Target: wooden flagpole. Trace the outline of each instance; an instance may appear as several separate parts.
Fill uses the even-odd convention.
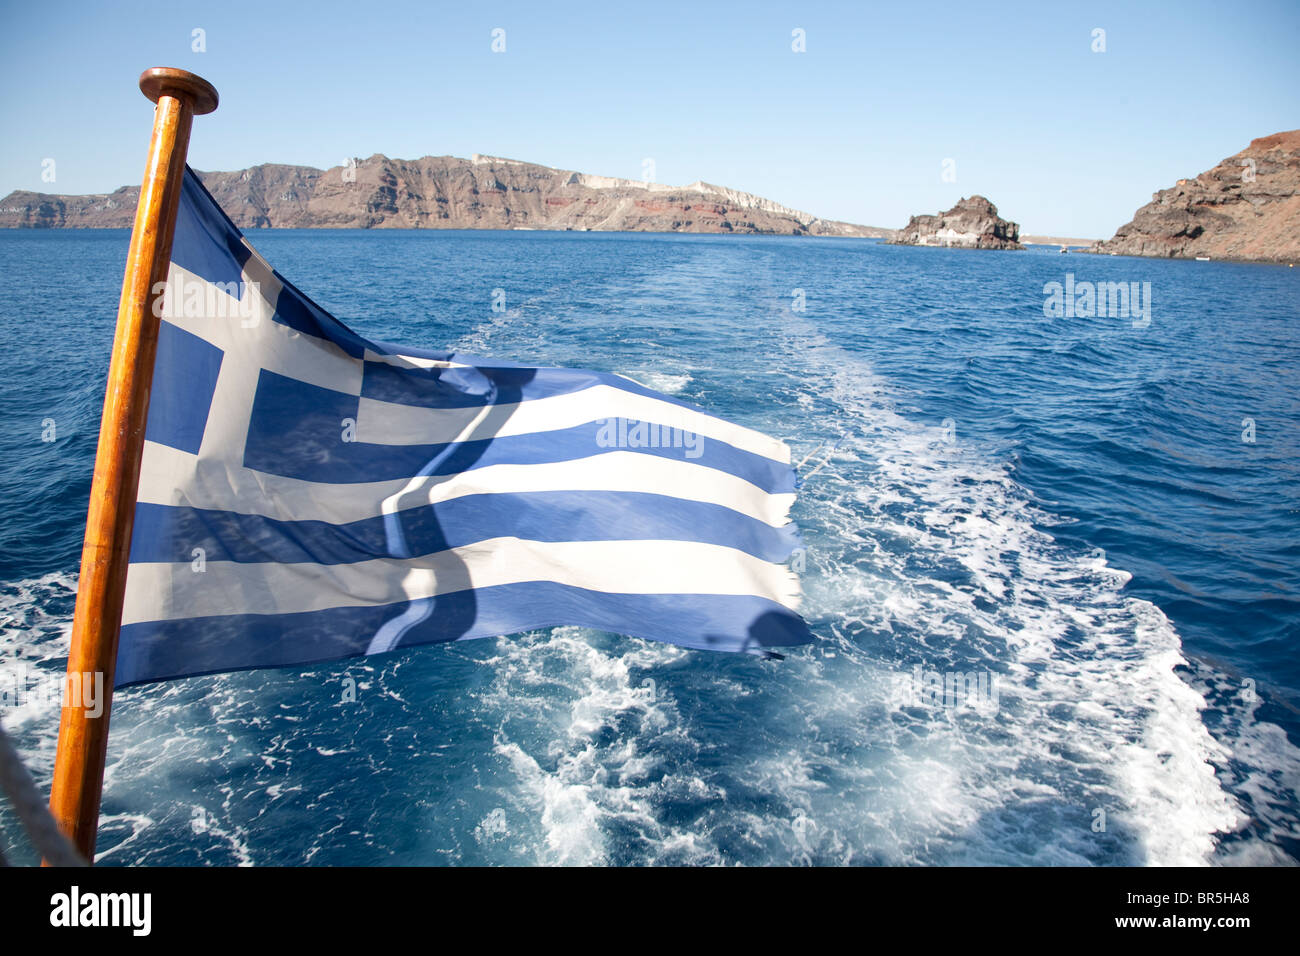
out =
[[[138,80],[142,92],[157,104],[147,163],[130,242],[110,364],[87,519],[50,804],[57,823],[87,860],[93,860],[103,783],[116,656],[141,459],[159,327],[153,303],[162,294],[154,291],[167,279],[192,118],[216,110],[219,95],[211,84],[195,74],[172,68],[147,69]],[[102,681],[102,702],[88,699],[83,686],[97,677]]]

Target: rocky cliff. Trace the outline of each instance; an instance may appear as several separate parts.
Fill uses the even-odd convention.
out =
[[[205,185],[239,227],[320,228],[432,228],[648,231],[885,237],[893,231],[818,218],[753,195],[700,182],[681,187],[596,176],[518,161],[476,155],[469,160],[447,156],[407,161],[378,155],[324,171],[309,167],[267,164],[236,172],[199,173]],[[124,187],[108,195],[75,196],[16,191],[0,202],[0,227],[97,228],[131,227],[139,187]]]
[[[1019,241],[1019,224],[999,218],[996,207],[985,197],[978,195],[962,199],[948,211],[935,215],[912,216],[908,224],[890,241],[895,244],[939,246],[985,249],[1023,249]]]
[[[1173,187],[1156,192],[1151,202],[1137,210],[1132,221],[1121,227],[1112,239],[1099,242],[1086,251],[1128,255],[1300,262],[1300,129],[1252,140],[1248,147],[1192,179],[1181,179]]]

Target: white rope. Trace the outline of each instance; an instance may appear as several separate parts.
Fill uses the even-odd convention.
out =
[[[25,766],[12,742],[0,723],[0,788],[7,796],[34,847],[48,863],[54,866],[87,866],[86,861],[59,828],[48,808],[47,802]]]

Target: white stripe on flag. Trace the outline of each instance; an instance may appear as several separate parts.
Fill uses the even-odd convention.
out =
[[[476,494],[579,491],[643,492],[720,505],[778,528],[787,525],[795,494],[769,494],[744,479],[691,462],[628,451],[611,451],[586,458],[551,463],[490,465],[451,475],[349,484],[320,483],[262,473],[221,458],[208,458],[206,436],[203,455],[197,456],[152,442],[146,442],[138,494],[140,502],[260,515],[281,520],[313,520],[340,525],[384,514],[381,502],[401,493],[401,509]]]
[[[755,431],[679,405],[605,385],[597,385],[582,390],[518,403],[466,409],[440,409],[397,404],[361,397],[357,421],[357,441],[389,445],[417,445],[511,436],[565,429],[600,420],[617,418],[650,422],[719,441],[784,464],[790,463],[790,451],[784,443]]]
[[[201,573],[187,563],[139,563],[130,565],[122,624],[245,613],[284,614],[344,607],[386,605],[478,588],[532,581],[547,581],[606,593],[751,595],[768,598],[794,611],[800,602],[798,580],[787,567],[766,562],[734,549],[716,545],[677,541],[538,542],[505,536],[414,559],[378,559],[350,564],[209,562]]]

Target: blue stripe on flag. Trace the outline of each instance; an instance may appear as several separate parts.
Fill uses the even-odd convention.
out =
[[[315,520],[286,521],[231,512],[142,503],[137,506],[131,562],[189,563],[195,548],[203,548],[206,561],[344,564],[381,558],[422,556],[498,537],[515,537],[532,541],[683,540],[731,547],[775,564],[787,560],[799,542],[793,524],[778,528],[719,505],[638,492],[555,491],[469,495],[398,512],[394,517],[402,534],[393,536],[387,515],[337,525]]]
[[[532,464],[582,459],[615,449],[686,461],[735,475],[770,493],[794,492],[794,475],[790,466],[701,435],[694,447],[619,447],[601,443],[602,433],[611,430],[600,420],[569,428],[452,443],[417,445],[383,445],[347,440],[350,419],[355,430],[359,398],[263,370],[257,387],[243,460],[247,468],[285,477],[328,483],[357,483],[390,480],[418,475],[444,476],[498,464]],[[616,423],[609,438],[619,442]]]
[[[471,356],[454,356],[453,361],[471,364],[467,367],[437,368],[406,368],[372,360],[365,363],[361,396],[390,403],[430,408],[470,408],[532,400],[576,392],[593,386],[604,385],[681,407],[697,410],[690,404],[660,393],[618,375],[581,370],[503,366]]]
[[[463,591],[413,603],[429,605],[411,616],[411,604],[340,608],[280,615],[237,615],[123,625],[115,686],[196,674],[301,664],[365,654],[373,634],[404,615],[415,621],[400,639],[399,647],[514,634],[559,625],[581,626],[705,650],[747,652],[804,643],[811,638],[801,617],[767,599],[751,596],[717,595],[608,594],[547,582],[528,582]]]

